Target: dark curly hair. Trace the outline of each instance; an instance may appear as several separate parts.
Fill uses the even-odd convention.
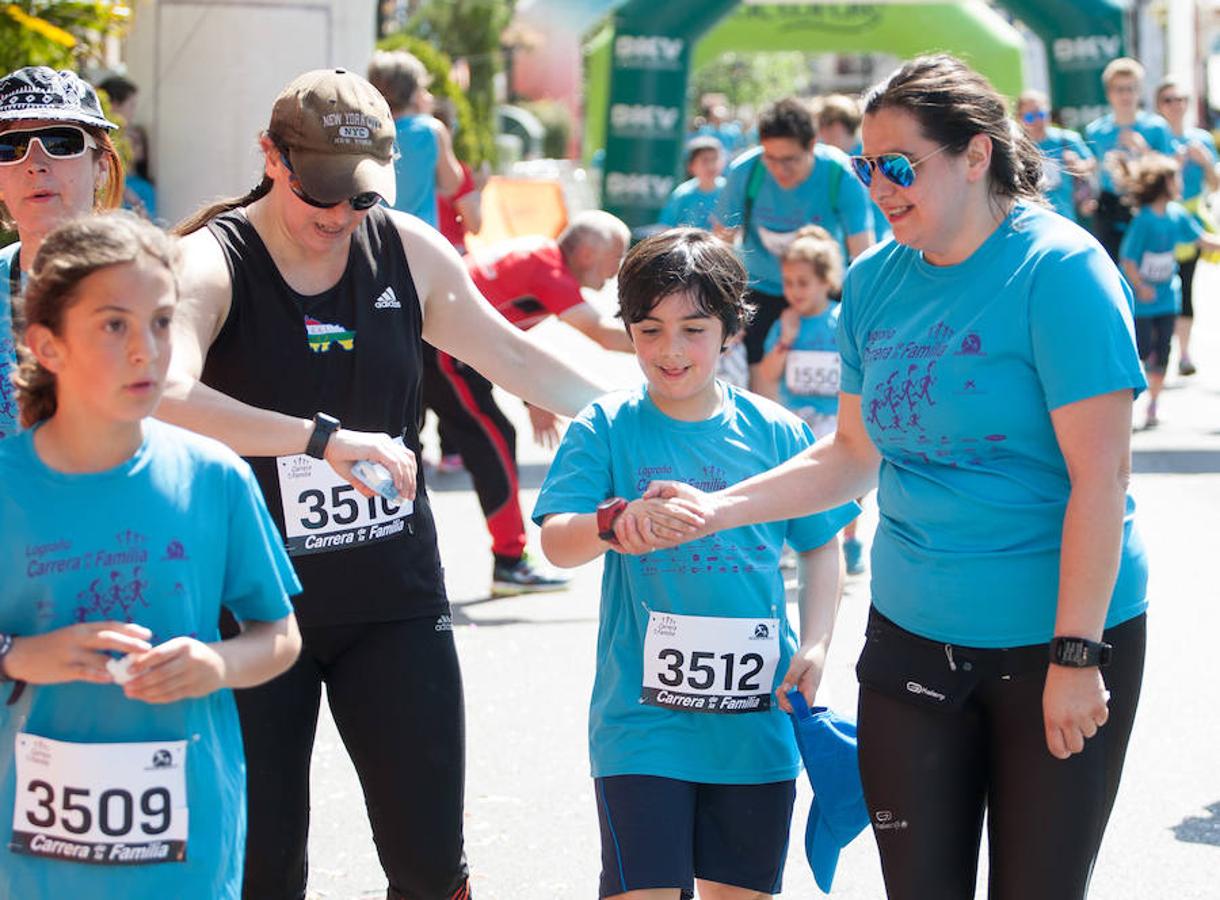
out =
[[[776,138],[789,138],[794,140],[807,150],[812,144],[817,133],[811,109],[804,102],[796,98],[790,97],[780,100],[764,108],[758,118],[758,128],[760,140]]]
[[[705,231],[688,227],[666,231],[640,242],[627,254],[618,276],[619,315],[628,325],[640,322],[666,297],[683,292],[688,292],[700,314],[720,319],[724,327],[725,342],[745,328],[754,309],[745,299],[749,276],[731,246]]]

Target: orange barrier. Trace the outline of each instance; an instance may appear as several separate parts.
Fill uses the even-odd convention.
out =
[[[568,217],[562,188],[559,182],[492,176],[483,188],[481,202],[482,226],[479,232],[466,234],[466,246],[471,252],[501,241],[528,235],[557,236],[567,224]]]

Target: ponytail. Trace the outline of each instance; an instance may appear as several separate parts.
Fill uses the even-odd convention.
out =
[[[183,237],[196,231],[218,216],[235,209],[248,206],[268,194],[272,190],[273,180],[264,173],[260,182],[243,196],[219,201],[200,209],[177,224],[171,231],[174,236]]]

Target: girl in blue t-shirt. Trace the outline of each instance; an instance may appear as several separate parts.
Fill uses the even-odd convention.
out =
[[[765,354],[758,370],[765,389],[785,407],[808,424],[818,440],[830,436],[836,430],[841,360],[836,341],[840,304],[830,299],[841,292],[844,268],[840,246],[830,233],[819,226],[812,225],[802,228],[781,256],[781,271],[784,294],[788,307],[771,327],[764,341]],[[843,548],[847,574],[859,574],[864,571],[862,545],[856,534],[857,524],[855,519],[844,528]]]
[[[0,865],[0,897],[239,898],[245,826],[244,759],[232,688],[251,687],[288,669],[301,643],[287,597],[300,589],[248,467],[222,445],[150,419],[162,394],[170,355],[170,323],[176,302],[175,246],[163,232],[128,212],[77,220],[44,236],[24,299],[24,328],[16,384],[24,432],[0,443],[0,465],[6,484],[0,507],[0,691],[0,814],[12,823]],[[239,636],[221,641],[217,629],[222,604],[244,623]]]
[[[1175,249],[1185,244],[1212,250],[1220,248],[1220,237],[1204,231],[1202,225],[1177,201],[1181,194],[1181,168],[1174,158],[1159,154],[1150,154],[1134,162],[1117,160],[1116,177],[1138,210],[1124,236],[1120,248],[1120,260],[1123,271],[1135,294],[1135,330],[1139,355],[1147,373],[1149,398],[1146,410],[1145,428],[1158,425],[1158,400],[1163,387],[1175,322],[1182,305],[1182,284]]]

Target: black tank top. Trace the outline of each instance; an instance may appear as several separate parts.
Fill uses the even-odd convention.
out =
[[[310,419],[318,410],[338,417],[345,428],[400,435],[419,460],[422,318],[419,300],[398,232],[384,210],[374,207],[353,235],[346,269],[334,288],[310,297],[296,292],[285,282],[261,238],[240,209],[219,216],[206,226],[222,246],[233,284],[230,312],[206,359],[201,380],[205,384],[252,406]],[[433,518],[424,486],[422,464],[413,515],[395,518],[394,508],[364,498],[330,472],[328,464],[303,457],[249,457],[267,504],[288,547],[305,592],[296,599],[297,616],[304,626],[399,620],[440,614],[448,610]]]

